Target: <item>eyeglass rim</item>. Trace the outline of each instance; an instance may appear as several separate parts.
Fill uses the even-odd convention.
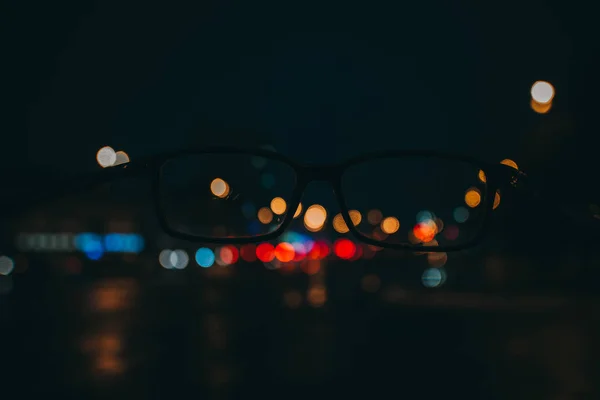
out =
[[[346,159],[340,163],[330,164],[302,164],[278,152],[260,148],[250,148],[231,146],[216,146],[197,149],[189,149],[161,154],[148,161],[145,165],[154,169],[153,180],[153,194],[157,216],[162,229],[168,234],[178,239],[209,244],[248,244],[266,242],[276,239],[284,233],[292,222],[294,213],[287,211],[282,222],[276,230],[262,235],[225,238],[211,237],[185,233],[170,226],[161,195],[161,169],[168,161],[184,156],[200,154],[243,154],[268,158],[282,162],[292,167],[296,175],[295,189],[288,204],[288,209],[297,209],[306,186],[314,180],[327,180],[332,184],[341,214],[352,235],[360,242],[381,248],[414,252],[454,252],[478,246],[489,230],[495,195],[502,180],[506,179],[509,173],[514,174],[516,169],[500,164],[493,164],[471,156],[430,150],[390,150],[367,153]],[[483,171],[486,177],[486,182],[483,199],[484,209],[482,220],[477,232],[470,240],[457,245],[431,246],[380,242],[361,233],[353,224],[341,185],[341,178],[348,167],[379,159],[403,157],[427,157],[466,162]],[[319,179],[315,179],[315,171],[324,169],[328,172]]]

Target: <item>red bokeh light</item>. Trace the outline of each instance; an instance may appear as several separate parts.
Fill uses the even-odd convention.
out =
[[[356,251],[356,246],[351,240],[343,238],[345,239],[338,239],[334,244],[334,252],[336,256],[342,259],[349,260],[355,255]]]
[[[419,223],[415,225],[413,229],[413,233],[416,238],[422,242],[426,243],[432,241],[437,233],[437,227],[434,221],[425,221]]]
[[[235,246],[231,245],[226,245],[221,248],[219,253],[220,257],[223,262],[224,263],[229,265],[234,264],[238,261],[239,257],[239,252],[237,248]]]
[[[248,244],[241,247],[241,257],[244,261],[248,262],[252,262],[256,261],[256,246],[252,244]]]
[[[282,242],[277,245],[274,251],[275,253],[275,257],[280,261],[284,263],[289,262],[293,260],[295,256],[295,252],[294,248],[291,244],[286,242]]]
[[[456,225],[447,226],[443,233],[444,237],[449,240],[455,240],[458,238],[459,234],[459,229]]]
[[[317,260],[325,258],[330,252],[329,244],[323,241],[315,241],[311,249],[308,254],[308,258],[312,260]]]
[[[262,243],[257,246],[256,251],[256,255],[259,260],[263,262],[270,262],[275,258],[275,254],[274,247],[272,244],[268,243]]]
[[[302,263],[301,267],[302,271],[306,273],[308,275],[314,275],[318,273],[320,269],[322,263],[318,260],[309,260],[306,262]]]

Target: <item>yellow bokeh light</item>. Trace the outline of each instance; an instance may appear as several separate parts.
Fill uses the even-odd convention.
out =
[[[339,233],[346,233],[350,230],[349,229],[342,216],[340,212],[333,218],[333,222],[332,222],[334,230]]]
[[[228,196],[229,192],[229,186],[226,181],[220,178],[216,178],[211,182],[210,187],[210,189],[213,195],[214,195],[220,198],[224,198]]]
[[[486,176],[483,170],[480,170],[478,174],[478,177],[481,182],[486,183]]]
[[[500,204],[501,200],[501,196],[499,191],[497,191],[495,195],[493,207],[493,209],[496,209]]]
[[[398,231],[400,227],[400,223],[397,218],[393,217],[386,217],[381,223],[381,229],[384,233],[388,234],[392,234]]]
[[[271,200],[270,207],[274,214],[281,215],[285,213],[287,206],[287,205],[284,199],[280,197],[277,197]]]
[[[474,208],[478,206],[481,202],[481,194],[478,189],[474,188],[471,188],[466,191],[464,201],[465,199],[465,202],[469,207]]]
[[[532,99],[530,103],[531,108],[537,113],[541,114],[545,114],[549,112],[552,107],[552,102],[546,103],[548,104],[543,104],[539,103]]]
[[[519,169],[519,168],[516,162],[510,159],[505,159],[500,162],[500,163],[504,165],[509,166],[517,170]]]
[[[539,104],[543,105],[551,103],[554,98],[555,94],[555,90],[552,84],[548,82],[544,81],[538,81],[533,84],[530,92],[532,100],[533,100]]]
[[[383,217],[383,216],[380,210],[375,209],[368,211],[367,218],[368,222],[373,225],[378,225],[381,221]]]
[[[300,203],[299,202],[298,207],[293,217],[294,218],[296,218],[301,214],[302,210],[302,203]]]
[[[304,223],[306,228],[311,231],[317,231],[323,228],[327,217],[327,213],[324,207],[318,204],[314,204],[309,207],[306,211],[304,217]]]
[[[259,221],[264,224],[269,224],[273,219],[273,214],[271,211],[268,207],[262,207],[258,212],[257,216],[258,216]]]
[[[326,303],[327,299],[327,291],[325,286],[321,285],[314,285],[309,288],[307,295],[307,299],[310,305],[314,307],[321,307]]]
[[[362,220],[362,216],[360,212],[357,210],[350,210],[349,213],[350,218],[354,226],[356,226],[360,224]]]

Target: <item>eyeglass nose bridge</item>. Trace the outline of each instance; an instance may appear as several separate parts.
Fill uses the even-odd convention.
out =
[[[306,185],[311,182],[324,181],[330,182],[331,184],[335,186],[339,180],[340,174],[340,169],[338,165],[332,164],[318,164],[316,165],[308,165],[301,167],[300,172],[300,179],[302,183]]]

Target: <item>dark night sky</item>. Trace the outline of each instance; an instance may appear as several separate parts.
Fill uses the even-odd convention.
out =
[[[591,38],[592,17],[573,5],[552,6],[540,0],[482,6],[483,2],[417,2],[390,7],[364,6],[341,3],[318,7],[244,2],[244,7],[228,2],[203,2],[167,8],[153,4],[100,1],[67,3],[41,2],[35,7],[15,1],[7,3],[6,23],[8,79],[2,167],[14,172],[16,161],[84,170],[95,168],[95,151],[105,144],[127,151],[133,156],[211,142],[273,143],[279,150],[306,161],[321,161],[371,149],[388,148],[434,148],[476,154],[485,158],[526,157],[532,143],[547,140],[532,135],[542,119],[528,108],[529,87],[536,79],[549,79],[557,88],[556,113],[542,118],[582,119],[582,93],[589,92],[582,77],[590,70],[597,45]],[[586,129],[579,130],[576,142],[585,140]]]

